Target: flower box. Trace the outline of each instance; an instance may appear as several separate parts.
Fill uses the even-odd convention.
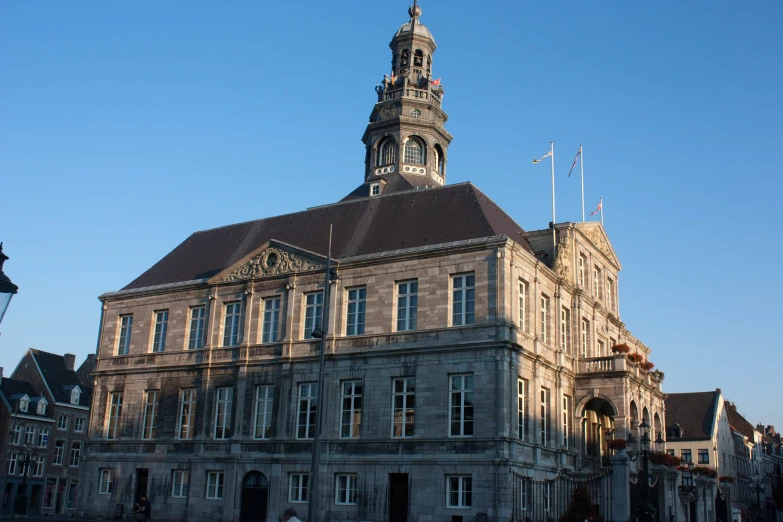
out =
[[[708,477],[714,479],[718,477],[717,471],[713,468],[705,466],[695,466],[692,471],[694,474]]]
[[[730,476],[727,476],[723,475],[725,476],[721,476],[720,475],[719,482],[724,483],[729,483],[731,484],[735,482],[735,481],[734,477]]]
[[[638,353],[632,353],[627,356],[629,360],[636,363],[640,363],[644,360],[643,359],[642,355]]]
[[[681,465],[682,459],[679,457],[663,452],[651,452],[649,457],[651,462],[654,464],[664,465],[668,467],[673,467],[675,468]]]
[[[611,349],[613,353],[618,354],[626,354],[630,352],[630,348],[627,344],[623,343],[620,344],[612,345]]]
[[[654,368],[655,364],[649,361],[645,361],[640,364],[641,368],[647,371],[650,371]]]
[[[615,439],[607,442],[607,447],[610,449],[619,450],[626,449],[627,445],[627,441],[624,439]]]

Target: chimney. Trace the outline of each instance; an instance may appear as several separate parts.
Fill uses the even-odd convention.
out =
[[[74,369],[75,359],[75,355],[66,353],[63,357],[64,361],[65,364],[67,369],[73,371]]]
[[[0,367],[0,380],[3,376],[3,367]]]

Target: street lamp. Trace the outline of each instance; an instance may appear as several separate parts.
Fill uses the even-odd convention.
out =
[[[633,462],[641,458],[642,466],[637,482],[640,486],[640,506],[638,510],[640,522],[652,522],[656,510],[649,501],[650,476],[649,465],[650,446],[651,440],[649,434],[650,425],[644,419],[639,427],[642,434],[640,438],[640,447],[638,451],[628,454]],[[630,436],[628,442],[633,442]]]
[[[4,254],[2,250],[2,242],[0,242],[0,323],[2,323],[3,318],[13,295],[17,293],[18,287],[11,282],[10,278],[3,273],[3,263],[10,258]]]
[[[760,495],[764,491],[763,480],[758,474],[754,476],[754,484],[751,489],[756,493],[756,522],[762,522],[761,508],[761,504]]]
[[[36,461],[37,452],[34,446],[31,444],[26,446],[20,455],[24,456],[22,463],[23,478],[20,491],[14,499],[13,515],[26,516],[28,505],[28,499],[26,487],[27,485],[27,478],[30,472],[30,465]]]

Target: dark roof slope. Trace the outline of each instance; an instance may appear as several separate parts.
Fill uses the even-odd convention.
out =
[[[70,390],[73,385],[79,385],[83,392],[85,391],[75,371],[67,368],[63,355],[54,354],[31,348],[30,351],[41,371],[42,375],[55,399],[55,401],[65,403],[70,403]],[[89,393],[82,393],[80,396],[79,406],[90,406]]]
[[[682,429],[682,436],[677,439],[671,439],[672,443],[676,440],[711,440],[716,414],[717,403],[719,395],[718,390],[709,392],[679,393],[673,393],[668,396],[665,402],[666,419],[668,424],[667,429],[677,423]]]
[[[30,404],[27,412],[19,412],[29,416],[43,418],[47,417],[46,412],[42,415],[38,415],[37,410],[35,406],[40,398],[39,394],[29,382],[21,380],[4,377],[0,381],[0,391],[7,401],[10,406],[10,412],[16,412],[17,410],[19,399],[26,394],[30,399]]]
[[[341,258],[499,235],[505,235],[532,252],[522,235],[524,231],[504,212],[471,183],[465,183],[431,189],[417,190],[354,200],[309,209],[301,212],[252,221],[194,233],[161,260],[124,288],[124,290],[208,278],[236,263],[272,238],[326,256],[328,247],[328,226],[333,223],[332,255]]]
[[[729,423],[733,429],[745,436],[751,441],[755,442],[754,437],[755,428],[738,412],[734,403],[730,403],[726,402]]]
[[[83,389],[87,390],[92,388],[94,383],[94,373],[96,365],[96,354],[92,353],[87,355],[85,360],[76,371],[77,376],[82,385]]]

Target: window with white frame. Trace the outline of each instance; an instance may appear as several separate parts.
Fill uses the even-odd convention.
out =
[[[280,297],[273,297],[264,299],[264,309],[262,329],[262,343],[273,343],[278,341],[280,311],[281,301]]]
[[[540,335],[541,341],[545,344],[549,344],[549,314],[550,298],[544,294],[541,294],[540,301]]]
[[[361,422],[363,387],[361,381],[343,381],[341,384],[341,421],[340,438],[355,438],[359,437]]]
[[[392,408],[393,413],[392,432],[392,437],[410,437],[414,435],[415,388],[415,378],[411,377],[405,377],[401,378],[394,378],[393,383]]]
[[[449,376],[450,386],[449,385],[450,404],[450,430],[449,434],[452,436],[473,436],[473,424],[474,414],[473,410],[474,378],[473,374],[459,374]]]
[[[107,438],[110,440],[115,440],[119,438],[120,434],[120,421],[122,410],[123,393],[121,392],[109,393],[109,410],[108,415]]]
[[[99,494],[104,494],[109,495],[112,493],[113,473],[113,469],[101,469],[100,471],[99,490]]]
[[[297,418],[297,439],[306,439],[313,438],[314,434],[316,418],[317,396],[317,383],[301,383],[299,387],[298,415]]]
[[[526,281],[520,280],[518,286],[518,313],[519,327],[520,331],[527,331],[527,298],[528,284]]]
[[[598,357],[603,357],[607,355],[608,355],[606,351],[605,342],[601,339],[597,340],[596,355]]]
[[[464,274],[460,275],[452,276],[452,326],[461,326],[474,324],[475,318],[475,274]]]
[[[46,456],[38,456],[35,461],[34,465],[33,476],[38,477],[43,476],[45,468]]]
[[[472,507],[472,476],[468,475],[447,475],[446,479],[447,488],[446,495],[447,508],[468,508]]]
[[[43,397],[37,404],[37,414],[40,415],[45,415],[47,403]]]
[[[216,389],[215,408],[214,439],[222,440],[230,438],[232,434],[232,418],[233,387],[221,387]]]
[[[586,258],[584,254],[580,254],[578,262],[578,280],[580,287],[585,288],[585,278]]]
[[[519,485],[519,503],[520,511],[523,513],[522,519],[526,520],[527,518],[524,513],[531,509],[531,496],[530,491],[532,488],[532,481],[528,479],[525,479],[518,481]]]
[[[29,400],[26,396],[21,398],[20,398],[18,402],[19,410],[20,411],[25,413],[28,412],[29,404]]]
[[[223,499],[224,479],[224,471],[208,471],[207,474],[206,499]]]
[[[236,302],[226,303],[224,306],[224,325],[223,346],[235,346],[239,344],[240,340],[240,336],[241,302],[237,301]]]
[[[405,141],[404,148],[404,162],[415,165],[424,165],[425,149],[424,145],[417,137],[410,137]]]
[[[551,400],[550,391],[548,388],[542,387],[540,391],[540,428],[541,444],[547,447],[550,443],[551,428],[550,430],[550,398]]]
[[[185,498],[188,496],[189,474],[187,470],[172,470],[172,485],[171,496],[175,498]]]
[[[254,439],[269,439],[271,436],[273,407],[273,386],[269,385],[256,386],[255,403],[255,414]]]
[[[354,474],[336,474],[335,503],[345,505],[345,504],[352,505],[357,504],[357,483],[358,475]]]
[[[699,449],[698,452],[698,464],[709,464],[709,451],[706,449]]]
[[[380,183],[374,183],[370,185],[370,196],[376,196],[380,195],[380,190],[381,186]]]
[[[565,449],[570,449],[571,429],[571,417],[572,401],[571,397],[567,395],[563,395],[562,399],[563,431],[563,439],[562,444]]]
[[[518,438],[521,440],[525,440],[528,430],[528,417],[527,392],[528,384],[526,380],[518,377]]]
[[[615,289],[614,281],[611,277],[607,277],[606,286],[606,299],[607,309],[611,310],[615,310],[615,299],[614,301]]]
[[[80,459],[81,453],[81,442],[76,441],[72,441],[71,446],[71,450],[70,454],[69,465],[73,467],[78,467]]]
[[[45,448],[48,446],[48,442],[49,428],[40,428],[38,435],[38,440],[37,444],[39,448]]]
[[[318,292],[314,293],[305,294],[305,316],[303,336],[304,339],[312,338],[312,332],[317,327],[321,327],[323,312],[323,292]]]
[[[67,431],[69,423],[69,416],[67,415],[61,414],[58,416],[57,429],[58,430],[63,431]]]
[[[309,474],[303,473],[291,473],[289,476],[289,502],[294,503],[303,503],[308,501]]]
[[[59,439],[55,441],[52,465],[56,465],[61,466],[63,463],[66,444],[66,440]]]
[[[379,157],[378,166],[388,165],[394,163],[396,159],[396,152],[397,144],[394,138],[390,137],[383,141],[380,151]]]
[[[8,477],[17,473],[18,456],[15,452],[9,455],[7,462],[6,471]]]
[[[155,311],[155,321],[152,351],[155,352],[161,352],[165,351],[165,347],[168,321],[168,310]]]
[[[120,329],[118,343],[118,349],[117,351],[118,355],[127,355],[129,351],[132,330],[133,318],[133,314],[119,315]]]
[[[569,353],[570,325],[570,310],[564,306],[561,310],[560,325],[560,342],[561,348],[564,352]]]
[[[418,290],[418,281],[407,281],[396,284],[398,293],[397,300],[397,331],[406,331],[415,330],[417,326]]]
[[[81,433],[85,431],[86,422],[86,418],[82,417],[76,417],[75,419],[74,428],[74,432]]]
[[[178,436],[179,440],[188,440],[193,439],[195,427],[196,388],[187,388],[182,390],[180,401]]]
[[[593,296],[596,300],[600,298],[601,276],[601,270],[597,267],[593,266]]]
[[[25,445],[33,445],[35,441],[35,436],[36,428],[33,426],[27,426],[25,429]]]
[[[347,304],[346,331],[346,335],[363,335],[365,328],[366,294],[366,287],[348,289]]]
[[[581,339],[582,357],[586,358],[590,356],[589,344],[590,332],[590,323],[588,319],[583,318],[581,322]]]
[[[156,430],[155,424],[156,420],[158,405],[158,390],[146,390],[144,393],[143,416],[142,437],[143,440],[150,440],[155,438]]]
[[[195,306],[190,308],[190,325],[188,343],[188,349],[191,350],[203,348],[204,342],[204,337],[206,321],[206,307],[202,305],[200,306]]]
[[[78,405],[79,404],[81,391],[80,390],[77,386],[72,389],[70,397],[70,403]]]

